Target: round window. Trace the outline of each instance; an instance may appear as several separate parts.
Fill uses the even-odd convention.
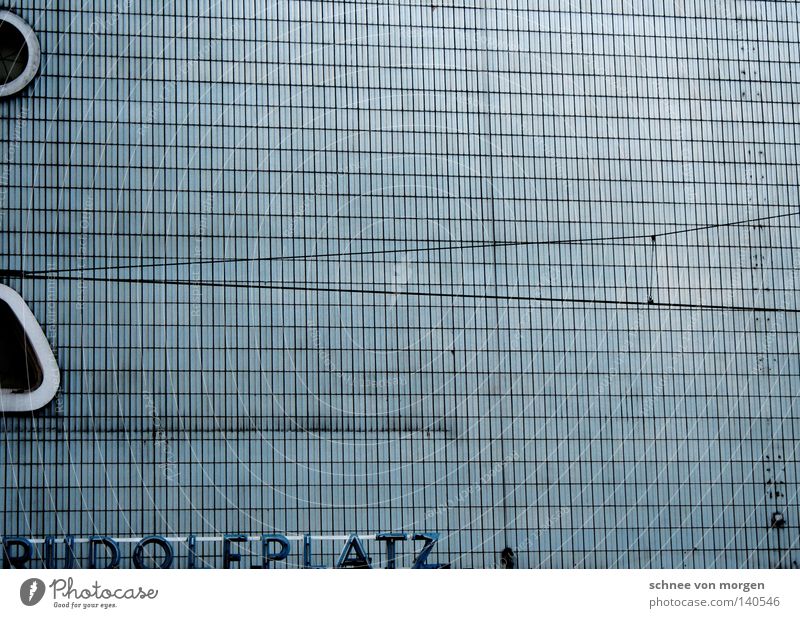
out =
[[[5,97],[13,95],[21,91],[33,80],[39,68],[40,60],[40,49],[38,40],[34,32],[27,23],[15,14],[5,10],[0,10],[0,97]]]

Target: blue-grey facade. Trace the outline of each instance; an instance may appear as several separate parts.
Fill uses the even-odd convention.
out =
[[[281,533],[322,535],[313,560],[330,566],[350,532],[437,532],[442,536],[430,560],[458,567],[494,567],[508,546],[520,568],[795,567],[800,559],[798,285],[800,262],[800,36],[797,3],[761,1],[577,2],[538,1],[312,2],[11,2],[40,38],[41,73],[22,94],[0,101],[2,177],[0,281],[23,295],[53,347],[61,372],[61,391],[45,410],[1,418],[0,534],[33,537],[104,534],[122,537]],[[209,565],[220,566],[221,544],[209,542],[200,552]],[[421,543],[398,543],[401,565],[408,566]],[[377,567],[384,559],[384,544],[367,541]],[[284,566],[303,565],[299,542]]]

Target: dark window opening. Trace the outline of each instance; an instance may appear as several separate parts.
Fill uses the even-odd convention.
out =
[[[37,389],[43,383],[43,372],[35,353],[22,325],[9,305],[0,299],[0,389],[10,391],[14,393],[24,393]]]
[[[21,76],[28,66],[29,56],[28,46],[23,33],[8,21],[2,20],[0,24],[0,84],[8,84]]]

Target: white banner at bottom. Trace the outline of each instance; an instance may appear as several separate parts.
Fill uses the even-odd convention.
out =
[[[247,615],[291,616],[306,615],[343,616],[361,615],[480,616],[505,615],[510,611],[519,616],[800,616],[798,576],[793,571],[740,570],[567,571],[505,570],[302,570],[108,571],[76,570],[1,570],[0,575],[0,605],[7,616],[67,615],[124,616],[161,615],[227,615],[245,611]]]

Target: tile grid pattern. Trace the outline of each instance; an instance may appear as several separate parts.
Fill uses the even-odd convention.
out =
[[[338,535],[396,530],[441,532],[436,560],[459,566],[494,566],[503,547],[514,547],[521,567],[788,567],[798,561],[798,270],[799,266],[798,123],[800,35],[796,2],[624,1],[410,2],[146,2],[70,3],[44,8],[25,1],[11,7],[35,26],[43,48],[42,73],[22,97],[0,101],[3,182],[0,213],[0,281],[22,293],[46,330],[62,369],[63,388],[53,405],[31,417],[2,417],[0,461],[0,534],[212,535],[227,532]],[[331,565],[342,541],[322,541],[318,560]],[[218,566],[221,545],[209,542],[200,552]],[[414,555],[409,542],[401,547],[403,565]],[[300,563],[298,545],[286,566]],[[378,562],[382,546],[367,542]],[[787,526],[770,527],[775,512]]]

